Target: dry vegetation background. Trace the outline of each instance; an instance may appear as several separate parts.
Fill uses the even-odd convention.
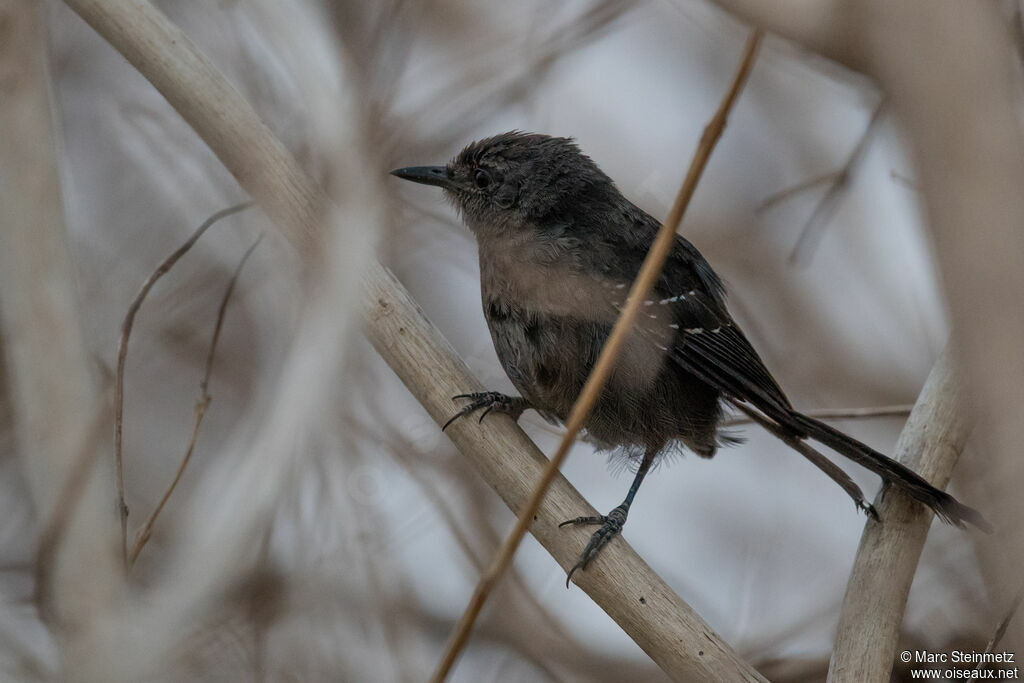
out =
[[[5,361],[0,396],[0,677],[5,680],[420,681],[432,670],[475,582],[515,519],[359,332],[359,281],[375,251],[488,388],[508,390],[480,313],[474,241],[437,192],[386,177],[391,167],[443,163],[470,140],[514,128],[574,137],[631,199],[657,217],[665,216],[698,139],[734,70],[751,19],[771,31],[681,228],[730,284],[732,309],[796,405],[811,409],[911,404],[954,328],[970,385],[964,409],[979,421],[952,481],[953,492],[997,524],[994,537],[933,525],[913,582],[897,648],[983,649],[1019,589],[1019,451],[1022,360],[1015,358],[1021,326],[1024,154],[1020,133],[1020,9],[1015,3],[826,3],[782,2],[770,17],[755,0],[715,4],[688,0],[486,3],[459,1],[157,3],[237,89],[333,201],[315,254],[294,250],[258,207],[216,223],[155,287],[140,308],[127,355],[123,444],[129,545],[174,476],[187,446],[218,308],[242,254],[262,234],[226,308],[194,456],[127,576],[121,575],[114,487],[112,398],[122,320],[143,281],[212,213],[249,199],[234,177],[150,83],[64,3],[44,1],[45,34],[32,34],[33,1],[0,3],[0,111],[18,107],[20,55],[46,54],[53,99],[54,145],[28,151],[57,161],[64,214],[45,218],[65,231],[66,263],[30,259],[42,229],[0,241],[0,300]],[[624,538],[745,659],[772,681],[814,681],[826,677],[844,593],[865,521],[842,491],[790,449],[755,428],[741,426],[746,442],[706,462],[687,456],[650,476],[632,510]],[[564,570],[529,536],[481,618],[451,680],[660,681],[668,677],[580,588],[564,589]],[[619,502],[629,482],[581,443],[562,471],[596,508]],[[0,118],[0,220],[16,224],[19,182],[32,183],[11,114]],[[882,451],[892,452],[905,417],[887,416],[836,423]],[[18,321],[43,319],[51,303],[73,327],[32,338]],[[553,451],[559,435],[530,412],[521,423],[544,452]],[[765,207],[775,193],[847,167],[845,181],[830,195],[831,178]],[[68,476],[88,452],[96,455],[76,499],[68,503]],[[49,555],[44,552],[56,510],[72,520]],[[865,491],[876,492],[877,479],[842,462]],[[27,339],[80,348],[49,364],[50,346]],[[1019,626],[1011,625],[1001,650],[1020,644]],[[80,0],[77,9],[136,4]]]

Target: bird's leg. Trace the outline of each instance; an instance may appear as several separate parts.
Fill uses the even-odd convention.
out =
[[[525,398],[505,395],[498,392],[489,391],[456,395],[452,399],[466,399],[470,401],[441,427],[443,431],[458,418],[468,415],[482,408],[486,408],[480,416],[478,422],[482,421],[492,410],[509,415],[517,422],[524,410],[532,407]]]
[[[584,570],[610,541],[620,532],[626,521],[629,509],[640,485],[648,471],[659,448],[648,448],[645,452],[632,484],[624,501],[605,516],[584,516],[563,522],[558,526],[577,525],[600,525],[599,529],[591,536],[578,561],[569,572],[566,579],[567,588],[574,573],[578,570]]]

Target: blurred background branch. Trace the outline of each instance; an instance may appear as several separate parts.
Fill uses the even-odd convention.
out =
[[[2,316],[5,358],[19,458],[36,515],[43,520],[62,517],[68,524],[49,556],[50,565],[41,569],[52,583],[44,613],[53,617],[54,635],[65,643],[68,667],[87,654],[75,650],[90,638],[92,617],[106,609],[120,587],[121,574],[112,554],[114,540],[108,479],[97,469],[94,455],[100,447],[89,427],[104,408],[80,326],[80,303],[74,270],[68,250],[57,161],[60,152],[51,109],[43,7],[30,0],[17,0],[0,7],[0,69],[5,94],[0,100],[0,312]],[[66,501],[74,509],[59,513]],[[74,495],[69,496],[68,481],[73,483]]]

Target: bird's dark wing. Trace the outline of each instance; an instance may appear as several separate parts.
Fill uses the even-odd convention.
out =
[[[666,318],[671,319],[670,328],[674,331],[670,344],[658,344],[659,348],[681,367],[735,400],[748,401],[759,407],[790,410],[791,404],[737,324],[733,321],[726,308],[724,286],[701,254],[687,240],[677,236],[665,265],[650,297],[644,304],[637,325],[650,328],[652,339],[665,339],[660,332]],[[621,258],[610,276],[631,281],[635,276],[651,242],[647,235],[633,233],[637,239],[623,241],[615,245]]]
[[[686,298],[671,303],[673,317],[680,326],[672,347],[667,350],[669,357],[685,369],[718,389],[731,398],[750,402],[759,407],[771,406],[783,409],[791,408],[790,403],[741,330],[724,310],[717,310],[700,290],[687,290]],[[660,301],[682,295],[663,296]]]

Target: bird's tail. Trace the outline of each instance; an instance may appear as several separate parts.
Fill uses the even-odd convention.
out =
[[[977,510],[961,503],[949,494],[933,486],[912,470],[861,442],[820,421],[790,410],[782,422],[805,435],[818,441],[878,475],[886,482],[892,484],[931,509],[942,521],[962,527],[968,523],[987,533],[992,533],[992,527]]]

